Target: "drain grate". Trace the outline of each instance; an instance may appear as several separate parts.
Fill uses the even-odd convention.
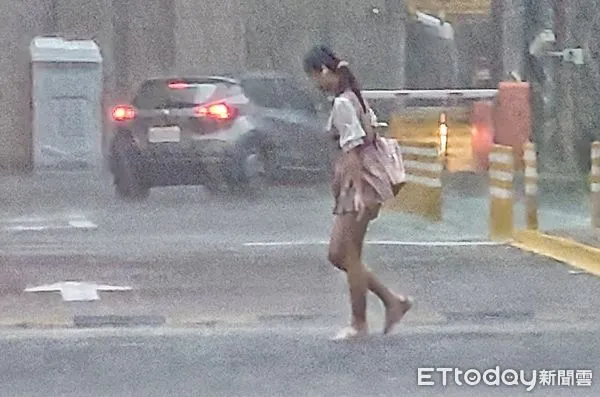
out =
[[[163,316],[152,316],[150,315],[132,316],[105,315],[107,316],[74,316],[73,321],[75,327],[82,328],[116,327],[155,326],[160,326],[166,324],[166,318]]]
[[[291,321],[296,322],[316,320],[321,316],[317,315],[292,314],[276,314],[272,315],[264,315],[258,316],[258,322],[282,322]]]
[[[529,321],[534,319],[536,313],[525,311],[479,311],[477,312],[443,312],[444,316],[448,322],[473,322],[496,321],[509,321],[513,322],[518,321]]]

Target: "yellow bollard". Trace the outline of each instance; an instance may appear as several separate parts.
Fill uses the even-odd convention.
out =
[[[442,221],[442,189],[441,176],[443,168],[436,144],[404,140],[399,142],[402,152],[403,160],[407,177],[407,184],[400,191],[397,197],[386,204],[387,208],[398,211],[418,214],[434,221]]]
[[[525,195],[526,217],[526,225],[527,229],[534,230],[538,229],[537,193],[537,166],[535,146],[532,142],[524,144],[525,183]]]
[[[591,203],[591,211],[592,227],[596,228],[600,227],[600,142],[596,141],[592,143],[591,154],[591,174],[590,187],[591,193],[590,197]]]
[[[497,144],[492,147],[489,157],[490,212],[490,238],[497,241],[503,241],[511,239],[513,234],[513,191],[514,169],[514,159],[513,150],[510,146],[498,145]]]

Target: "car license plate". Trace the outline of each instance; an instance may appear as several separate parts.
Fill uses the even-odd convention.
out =
[[[153,143],[176,142],[180,142],[180,133],[181,135],[180,127],[176,126],[170,126],[168,127],[153,127],[149,128],[148,132],[149,138],[149,142]]]

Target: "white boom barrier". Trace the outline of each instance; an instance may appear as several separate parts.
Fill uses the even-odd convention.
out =
[[[462,99],[481,99],[492,98],[496,96],[498,91],[497,89],[467,89],[463,90],[363,90],[362,92],[364,97],[368,99],[391,99],[398,98],[421,99],[447,99],[451,98]]]

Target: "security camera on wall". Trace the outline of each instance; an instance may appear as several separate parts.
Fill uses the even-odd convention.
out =
[[[551,51],[556,41],[555,35],[553,31],[549,29],[545,29],[537,35],[531,43],[529,47],[529,53],[533,56],[537,58],[545,56],[550,51]]]
[[[530,45],[529,49],[529,53],[536,58],[549,57],[556,57],[560,58],[565,62],[572,63],[576,65],[580,65],[584,64],[584,54],[582,48],[568,48],[561,51],[555,51],[553,48],[556,41],[556,38],[552,30],[546,29],[537,35]]]

